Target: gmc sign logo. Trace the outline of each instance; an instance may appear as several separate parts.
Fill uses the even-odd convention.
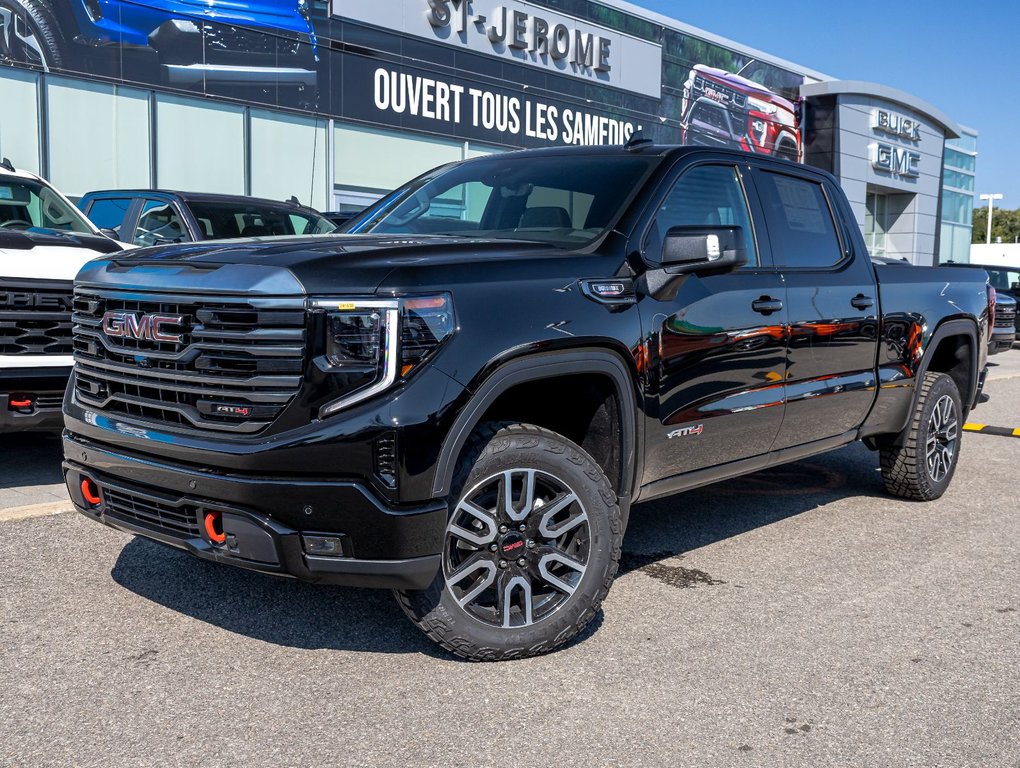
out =
[[[0,307],[5,308],[23,309],[27,308],[58,311],[67,311],[71,309],[72,301],[71,296],[50,295],[24,292],[0,291]]]
[[[118,311],[107,311],[102,318],[102,331],[109,338],[124,338],[157,342],[180,343],[183,337],[181,333],[174,333],[164,330],[165,326],[182,326],[184,319],[182,315],[173,315],[151,314],[141,315],[134,313]]]

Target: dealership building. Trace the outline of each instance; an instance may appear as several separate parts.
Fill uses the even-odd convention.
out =
[[[841,180],[872,252],[925,264],[968,260],[977,133],[910,93],[870,83],[835,78],[619,0],[294,0],[292,10],[283,3],[188,4],[135,0],[62,0],[49,7],[20,0],[0,0],[0,153],[18,167],[40,173],[73,198],[101,188],[159,188],[298,199],[319,209],[359,209],[415,175],[446,162],[525,147],[622,143],[637,131],[659,142],[734,147],[820,166]]]

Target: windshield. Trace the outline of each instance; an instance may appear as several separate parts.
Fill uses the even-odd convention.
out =
[[[88,234],[94,234],[94,230],[90,227],[81,213],[67,203],[53,190],[41,183],[27,179],[0,178],[0,229],[17,230],[56,230]]]
[[[1007,268],[986,268],[992,287],[1000,291],[1020,291],[1020,270]]]
[[[502,155],[440,168],[396,191],[360,215],[345,228],[348,233],[404,234],[467,236],[534,241],[572,249],[593,241],[614,225],[638,186],[654,165],[654,159],[636,156],[598,156],[582,154],[571,156]]]
[[[244,237],[264,237],[298,235],[318,235],[336,231],[336,225],[324,217],[310,210],[262,203],[239,203],[189,201],[188,205],[207,239],[228,239]]]

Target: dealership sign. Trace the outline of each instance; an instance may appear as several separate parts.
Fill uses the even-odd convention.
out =
[[[332,0],[332,15],[500,58],[510,63],[540,68],[550,73],[585,79],[657,99],[661,98],[662,70],[662,46],[518,0],[500,3],[490,0]]]
[[[915,178],[919,176],[919,165],[921,157],[920,153],[909,149],[883,143],[875,143],[870,146],[872,166],[876,169],[895,176],[907,178]]]
[[[882,142],[870,144],[870,159],[873,167],[877,170],[901,178],[917,178],[919,174],[920,153],[911,148]],[[879,108],[872,110],[871,126],[875,132],[910,142],[915,145],[921,142],[920,123],[916,120]]]
[[[882,109],[875,109],[872,114],[872,126],[876,131],[908,140],[914,142],[920,142],[920,122]]]

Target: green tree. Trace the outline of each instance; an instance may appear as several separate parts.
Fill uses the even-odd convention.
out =
[[[1015,210],[995,209],[992,224],[992,242],[996,242],[996,238],[1000,238],[1005,243],[1011,243],[1020,241],[1020,209]],[[987,235],[988,208],[986,206],[974,209],[972,243],[985,243]]]

